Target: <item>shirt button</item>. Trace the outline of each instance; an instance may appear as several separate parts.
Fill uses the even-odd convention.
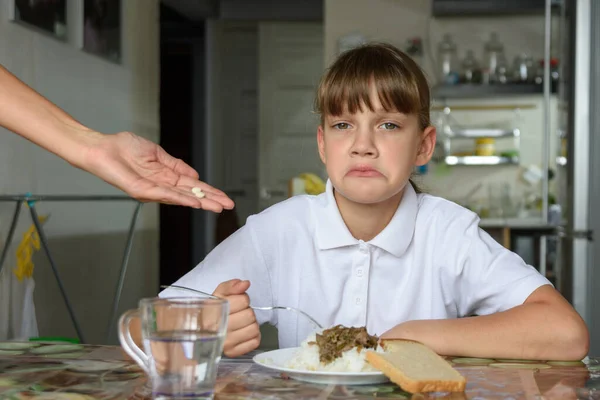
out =
[[[363,271],[360,267],[358,270],[357,268],[356,274],[358,277],[362,277],[363,275]]]
[[[361,303],[361,298],[358,298],[357,296],[356,301],[356,305],[360,305]]]

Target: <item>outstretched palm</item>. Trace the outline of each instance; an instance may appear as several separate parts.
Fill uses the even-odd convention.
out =
[[[109,183],[119,188],[131,196],[141,201],[153,201],[170,204],[194,207],[217,212],[235,207],[233,201],[223,192],[199,180],[197,172],[184,162],[171,156],[155,143],[129,132],[122,132],[114,135],[105,135],[97,145],[90,149],[87,155],[90,171]],[[190,190],[195,187],[200,187],[207,196],[199,200]]]

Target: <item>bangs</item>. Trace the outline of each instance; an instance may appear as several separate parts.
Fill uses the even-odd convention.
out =
[[[385,111],[421,115],[423,111],[429,109],[429,90],[427,82],[422,72],[416,63],[407,56],[393,48],[384,45],[374,46],[366,46],[352,50],[342,55],[332,66],[320,83],[316,98],[315,108],[322,118],[329,115],[338,116],[345,112],[354,113],[363,110],[364,105],[371,111],[376,111],[373,106],[371,95],[375,91]]]

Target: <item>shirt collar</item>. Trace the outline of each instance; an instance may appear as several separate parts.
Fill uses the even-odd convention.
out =
[[[406,251],[412,240],[418,208],[418,201],[416,192],[409,182],[405,188],[402,200],[390,222],[379,234],[368,243],[384,250],[398,257],[402,256]],[[320,196],[317,203],[316,222],[317,246],[323,250],[355,245],[361,242],[354,238],[343,221],[335,200],[331,181],[328,178],[325,193]]]

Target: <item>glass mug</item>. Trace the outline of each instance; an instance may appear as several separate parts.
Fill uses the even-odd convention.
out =
[[[177,297],[175,298],[148,298],[140,300],[138,309],[126,311],[119,320],[119,340],[124,350],[144,369],[148,376],[153,398],[164,399],[213,399],[217,371],[227,330],[229,307],[227,300],[214,298]],[[136,317],[140,318],[144,351],[133,342],[130,330],[131,319]]]

